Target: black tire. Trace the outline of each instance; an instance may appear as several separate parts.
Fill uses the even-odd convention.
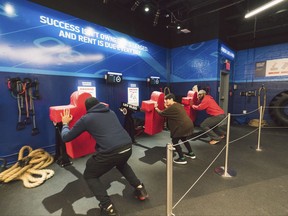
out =
[[[287,110],[288,104],[288,91],[285,91],[280,93],[273,98],[270,103],[269,113],[271,117],[271,118],[275,123],[276,125],[281,126],[288,126],[288,114]],[[274,107],[276,108],[273,108]]]

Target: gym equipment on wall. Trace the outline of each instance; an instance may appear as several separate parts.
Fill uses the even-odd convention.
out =
[[[164,95],[170,94],[170,88],[169,87],[165,87],[163,91]]]
[[[12,97],[17,99],[18,113],[18,121],[16,126],[16,130],[21,130],[25,129],[26,125],[33,123],[33,127],[32,130],[31,135],[36,135],[40,133],[38,127],[37,129],[36,122],[35,109],[34,100],[40,99],[39,88],[39,82],[36,80],[33,81],[29,78],[25,78],[22,80],[18,77],[14,78],[12,78],[8,79],[7,86],[8,84],[8,89],[10,90]],[[22,116],[25,116],[25,119],[22,120]],[[30,116],[32,116],[32,122],[30,117]]]
[[[267,99],[266,93],[266,89],[263,84],[258,90],[257,98],[258,108],[262,107],[262,113],[263,113],[261,121],[261,127],[266,126],[269,124],[264,120],[263,121],[264,112],[265,114],[266,104],[266,97]],[[251,120],[250,120],[248,124],[251,126],[255,127],[259,127],[259,119],[253,119]],[[262,98],[262,104],[261,101],[261,96]],[[259,111],[260,113],[260,110]]]

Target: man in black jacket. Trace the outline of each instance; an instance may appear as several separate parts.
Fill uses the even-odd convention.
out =
[[[135,189],[135,196],[140,200],[145,200],[148,196],[148,195],[143,184],[137,177],[132,169],[127,162],[132,153],[132,141],[129,135],[119,121],[115,113],[104,104],[99,102],[95,97],[86,98],[85,105],[87,113],[79,119],[71,129],[67,126],[73,117],[70,113],[70,109],[64,110],[63,114],[61,114],[63,126],[61,135],[64,142],[68,142],[76,138],[86,130],[97,142],[96,147],[96,153],[88,159],[84,173],[84,177],[88,185],[97,199],[98,199],[100,203],[101,215],[118,215],[117,211],[106,191],[99,178],[113,168],[116,167]]]

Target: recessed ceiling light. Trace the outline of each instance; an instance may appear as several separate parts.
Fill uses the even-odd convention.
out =
[[[189,33],[192,32],[188,29],[181,29],[181,32],[185,33]]]
[[[149,12],[150,10],[149,6],[145,6],[144,9],[145,12]]]

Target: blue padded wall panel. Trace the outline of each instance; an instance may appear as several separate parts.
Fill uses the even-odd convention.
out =
[[[217,80],[218,74],[218,40],[212,40],[208,41],[172,49],[171,54],[171,70],[170,81],[171,83],[178,82],[194,82],[199,80],[202,81],[206,81]]]
[[[0,142],[0,157],[7,157],[9,162],[16,160],[15,156],[23,145],[30,145],[34,148],[44,148],[54,152],[55,140],[55,134],[54,127],[49,118],[49,106],[65,105],[69,103],[70,95],[77,90],[78,80],[90,80],[95,82],[97,98],[102,101],[108,103],[123,122],[123,115],[118,109],[122,102],[127,102],[127,88],[131,86],[139,88],[139,101],[150,99],[151,91],[158,90],[167,82],[167,49],[156,45],[77,18],[44,7],[27,1],[18,0],[10,1],[11,12],[5,11],[6,1],[0,0],[0,15],[1,19],[0,34],[0,78],[1,82],[0,89],[2,97],[0,101],[0,108],[2,112],[0,116],[2,136]],[[41,100],[35,101],[37,127],[39,127],[40,135],[31,136],[31,126],[21,131],[16,131],[16,126],[18,114],[16,101],[9,93],[7,86],[7,79],[15,77],[37,79],[40,85]],[[106,85],[104,76],[108,71],[119,72],[123,74],[123,82],[118,85]],[[159,76],[162,84],[158,87],[149,87],[145,80],[150,76]]]

